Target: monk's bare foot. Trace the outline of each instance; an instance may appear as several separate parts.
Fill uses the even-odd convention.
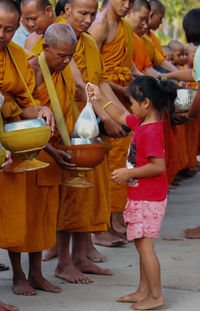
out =
[[[12,286],[13,291],[16,295],[20,295],[29,296],[36,295],[36,292],[29,282],[24,278],[25,279],[13,279],[13,288]]]
[[[40,290],[46,291],[48,292],[59,293],[61,292],[61,288],[52,284],[47,280],[40,275],[38,276],[34,276],[36,277],[29,278],[29,281],[33,288]]]
[[[63,279],[68,282],[71,283],[88,284],[92,282],[89,278],[78,270],[76,268],[73,264],[68,264],[70,265],[67,265],[62,268],[58,266],[56,268],[55,272],[55,276],[61,279]]]
[[[184,236],[189,239],[200,239],[200,226],[190,229],[186,229],[182,231],[184,231]]]
[[[155,298],[151,296],[149,296],[144,299],[140,302],[135,303],[131,305],[131,309],[136,310],[150,310],[158,308],[164,306],[165,302],[164,298],[161,294],[159,297]]]
[[[43,251],[42,254],[42,261],[48,261],[58,256],[57,248],[56,244],[54,247]]]
[[[83,260],[78,260],[75,262],[74,263],[77,269],[83,273],[89,274],[106,275],[111,275],[113,274],[111,270],[107,269],[103,269],[98,266],[90,261],[87,258]]]
[[[0,301],[0,311],[18,311],[18,310],[15,306],[4,304],[4,303]]]
[[[140,302],[145,299],[148,295],[148,292],[146,291],[142,291],[138,290],[135,292],[121,297],[116,300],[118,302],[131,303],[136,302]]]
[[[120,237],[118,233],[113,232],[113,231],[109,230],[109,231],[99,234],[95,234],[94,238],[93,240],[94,244],[108,247],[117,247],[125,245],[128,243],[125,237]]]
[[[105,262],[107,261],[107,257],[103,255],[99,252],[97,250],[94,246],[92,248],[91,246],[88,250],[87,248],[87,258],[91,261],[97,263],[101,262]]]
[[[123,213],[121,212],[113,212],[112,215],[112,226],[114,230],[120,233],[125,234],[126,234],[126,226],[123,219]]]

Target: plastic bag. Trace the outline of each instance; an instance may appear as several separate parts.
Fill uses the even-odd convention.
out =
[[[98,124],[92,105],[89,100],[89,97],[87,92],[87,88],[88,84],[86,86],[87,102],[86,106],[84,108],[81,112],[75,124],[74,129],[76,135],[83,138],[93,138],[99,135],[99,129]]]

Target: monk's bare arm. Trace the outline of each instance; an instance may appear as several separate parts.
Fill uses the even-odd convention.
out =
[[[164,74],[162,74],[162,76],[167,78],[169,79],[173,79],[181,81],[192,82],[194,81],[194,79],[192,75],[192,69],[188,69],[190,70],[180,71],[172,72]]]
[[[72,74],[73,79],[76,87],[75,96],[75,100],[80,101],[86,102],[86,98],[85,83],[82,78],[81,73],[77,65],[73,59],[72,59],[70,63],[70,67]]]
[[[173,72],[174,71],[178,71],[177,67],[176,67],[168,61],[165,59],[160,63],[160,66],[168,70]]]
[[[108,37],[109,28],[108,23],[104,20],[97,21],[95,20],[90,27],[88,31],[94,38],[96,42],[99,49],[100,50],[101,50],[106,41],[107,35]],[[98,17],[97,18],[98,20]]]

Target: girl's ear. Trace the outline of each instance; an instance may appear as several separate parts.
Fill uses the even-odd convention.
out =
[[[149,108],[151,104],[151,100],[149,98],[145,98],[143,102],[144,104],[144,108],[148,109]]]

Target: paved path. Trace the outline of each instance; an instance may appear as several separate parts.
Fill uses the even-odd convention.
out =
[[[200,225],[200,172],[195,177],[183,181],[177,189],[170,192],[168,200],[168,206],[160,237],[156,242],[156,249],[161,262],[163,290],[166,300],[166,306],[160,310],[173,311],[200,311],[200,240],[189,240],[184,238],[182,229],[188,227],[192,227]],[[68,284],[54,277],[54,270],[56,263],[56,259],[43,264],[43,271],[47,278],[54,283],[62,287],[62,293],[58,294],[52,294],[39,291],[37,296],[27,297],[23,297],[14,295],[11,290],[11,271],[0,272],[0,292],[1,300],[18,306],[21,311],[84,311],[88,310],[97,311],[122,311],[129,310],[129,304],[116,303],[115,299],[120,296],[135,290],[138,283],[138,258],[137,253],[132,243],[122,248],[98,248],[102,253],[108,257],[109,261],[100,265],[103,267],[110,268],[114,272],[114,276],[91,276],[95,283],[87,285]],[[7,253],[3,249],[0,253],[0,262],[4,263],[8,263]],[[28,267],[26,253],[22,258],[24,268],[27,272]]]

